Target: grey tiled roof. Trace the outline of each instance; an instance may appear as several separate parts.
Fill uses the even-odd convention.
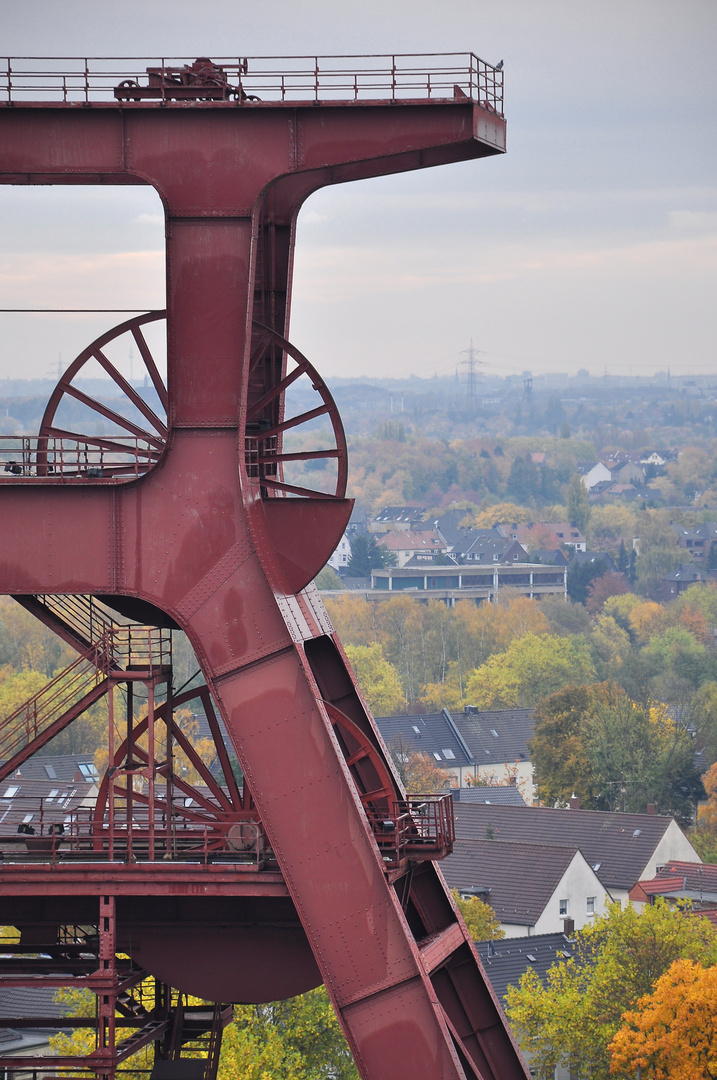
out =
[[[61,782],[57,780],[27,779],[23,776],[7,778],[0,786],[0,837],[17,836],[19,824],[28,825],[37,835],[48,834],[49,826],[54,823],[66,825],[72,812],[84,805],[94,805],[97,789],[94,783],[86,781]]]
[[[518,807],[459,802],[455,806],[457,837],[483,839],[487,829],[499,840],[565,846],[571,849],[579,847],[586,859],[605,886],[629,890],[639,879],[673,818],[648,814],[611,813],[585,810],[558,810],[540,807]]]
[[[533,968],[544,983],[548,969],[556,963],[564,962],[574,955],[574,941],[562,933],[556,933],[505,939],[493,942],[477,942],[477,948],[487,976],[499,1000],[503,1000],[509,986],[517,986],[522,976],[529,968]]]
[[[441,868],[449,886],[460,891],[472,889],[489,889],[487,899],[501,922],[534,925],[542,914],[566,871],[578,852],[577,847],[543,845],[527,842],[509,842],[492,839],[457,839],[453,853],[441,861]],[[456,811],[466,808],[457,804]]]
[[[520,806],[527,805],[516,785],[512,784],[492,784],[490,785],[481,785],[452,789],[453,802],[494,804]]]
[[[527,744],[534,734],[534,709],[517,709],[513,710],[475,711],[461,713],[452,713],[452,719],[469,748],[478,766],[493,764],[512,763],[518,761],[530,761],[530,756]]]
[[[399,745],[409,752],[426,753],[438,764],[448,767],[470,766],[472,762],[452,727],[449,717],[443,713],[406,716],[375,717],[376,723],[382,736],[389,748]],[[453,756],[446,754],[448,749]]]
[[[54,1003],[55,988],[30,988],[17,987],[13,988],[0,989],[0,1015],[7,1018],[18,1019],[24,1019],[32,1017],[45,1018],[54,1018],[62,1015],[63,1007]]]
[[[97,778],[97,773],[93,763],[93,754],[53,755],[45,755],[37,754],[25,761],[18,771],[23,779],[48,780],[56,780],[67,784],[72,782],[77,774],[82,775],[84,779]]]

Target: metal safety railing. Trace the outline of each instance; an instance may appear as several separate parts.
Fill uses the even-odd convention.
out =
[[[469,52],[453,53],[271,57],[213,57],[188,60],[183,58],[29,57],[4,58],[0,89],[0,99],[7,103],[54,102],[90,104],[94,102],[160,100],[165,102],[202,99],[242,104],[313,101],[357,102],[362,101],[469,98],[498,115],[503,115],[503,71]]]
[[[144,439],[132,436],[113,435],[108,437],[68,438],[37,436],[0,436],[0,481],[14,481],[22,479],[90,479],[94,480],[115,478],[132,479],[144,475],[157,461],[161,452],[155,445]]]
[[[439,794],[413,795],[405,800],[395,801],[391,804],[390,813],[369,809],[368,816],[380,851],[387,867],[396,867],[407,859],[416,861],[440,859],[452,851],[455,839],[455,823],[453,799],[451,793]]]
[[[138,668],[152,671],[157,668],[172,665],[172,642],[170,630],[136,623],[125,623],[113,618],[106,609],[91,596],[82,594],[39,594],[34,597],[36,603],[42,605],[48,612],[75,632],[80,638],[95,646],[100,662],[108,671]]]
[[[6,798],[0,791],[0,862],[35,862],[52,863],[75,861],[180,861],[203,865],[227,860],[248,870],[274,866],[275,859],[265,840],[260,822],[237,820],[236,814],[226,813],[189,821],[184,815],[184,801],[181,796],[168,806],[166,801],[158,797],[152,814],[146,802],[147,792],[137,789],[130,798],[114,796],[111,815],[106,813],[98,819],[93,805],[94,797],[75,784],[61,786],[49,796],[12,796],[13,787],[5,784]],[[237,842],[236,837],[239,830],[244,840]]]

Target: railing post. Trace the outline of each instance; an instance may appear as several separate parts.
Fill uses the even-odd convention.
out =
[[[84,75],[85,73],[85,103],[89,104],[89,69],[88,60],[86,57],[84,62],[85,68]]]
[[[107,808],[108,818],[108,861],[114,861],[114,829],[115,813],[114,778],[114,681],[112,681],[109,688],[108,699],[108,772],[107,776],[108,788]],[[100,821],[99,826],[102,831],[104,822]]]
[[[154,725],[155,721],[154,712],[154,682],[149,682],[148,687],[147,718],[148,752],[148,794],[149,798],[148,811],[149,845],[148,857],[151,862],[155,862],[155,738]]]

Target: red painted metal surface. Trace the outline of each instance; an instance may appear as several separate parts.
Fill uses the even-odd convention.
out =
[[[38,442],[22,448],[18,469],[0,473],[0,591],[10,593],[80,649],[88,637],[68,597],[100,597],[121,613],[159,627],[180,626],[192,641],[208,690],[244,777],[240,794],[224,761],[222,784],[203,773],[171,717],[176,702],[154,703],[164,673],[117,663],[106,670],[110,685],[144,683],[149,695],[147,718],[136,723],[129,705],[125,743],[114,745],[114,693],[109,691],[111,769],[92,819],[78,825],[62,850],[54,840],[42,866],[0,874],[0,920],[22,927],[22,943],[47,942],[61,954],[58,926],[99,925],[98,967],[77,974],[103,994],[98,1048],[89,1067],[108,1075],[132,1048],[153,1041],[161,1058],[182,1052],[165,1041],[171,1014],[175,1031],[191,1031],[185,1008],[165,984],[219,1001],[275,998],[324,980],[363,1077],[373,1080],[514,1079],[527,1075],[433,858],[450,849],[453,822],[445,803],[406,799],[311,580],[330,555],[347,521],[345,442],[333,401],[307,360],[286,340],[296,217],[305,197],[324,185],[503,152],[502,75],[472,56],[461,68],[452,57],[420,67],[413,58],[388,57],[337,64],[236,61],[226,77],[163,61],[122,72],[118,62],[85,63],[77,87],[66,69],[46,76],[27,62],[7,64],[5,107],[0,106],[0,183],[147,183],[159,192],[167,213],[167,394],[142,343],[142,319],[123,325],[133,334],[163,408],[151,411],[116,380],[142,418],[134,427],[116,423],[141,450],[57,427],[54,416],[64,394],[80,400],[69,368],[50,404]],[[282,448],[293,419],[285,414],[284,395],[296,371],[311,376],[318,396],[315,413],[331,420],[334,444],[315,453],[336,462],[336,484],[326,493],[286,480],[296,455]],[[123,1045],[113,1029],[124,986],[139,986],[148,971],[160,980],[154,1011],[135,1003],[144,1025]],[[172,746],[189,756],[201,781],[188,789],[171,765]],[[210,1060],[215,1062],[221,1009],[213,1020]],[[22,752],[32,753],[45,730],[41,722]],[[100,338],[87,353],[104,363]],[[177,951],[179,927],[189,946]]]

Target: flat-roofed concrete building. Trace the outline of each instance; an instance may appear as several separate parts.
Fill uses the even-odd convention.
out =
[[[367,598],[381,600],[394,593],[411,593],[421,600],[441,599],[451,607],[456,600],[473,598],[476,602],[495,601],[502,589],[532,598],[548,595],[567,595],[567,567],[527,563],[499,564],[477,568],[470,566],[443,566],[391,568],[373,570],[371,576],[371,590],[366,593]]]

